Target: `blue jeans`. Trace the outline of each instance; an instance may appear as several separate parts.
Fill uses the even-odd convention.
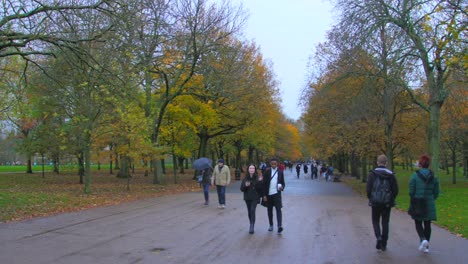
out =
[[[226,186],[224,186],[216,185],[217,191],[218,196],[219,204],[224,205],[225,205],[225,198]]]
[[[209,183],[207,184],[202,184],[204,194],[205,202],[208,202],[209,200],[209,193],[210,185]]]

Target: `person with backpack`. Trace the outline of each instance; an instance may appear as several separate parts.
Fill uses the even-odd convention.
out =
[[[429,254],[429,243],[431,236],[431,220],[437,220],[436,213],[435,201],[438,197],[439,193],[439,183],[438,178],[435,177],[433,172],[429,169],[430,161],[430,157],[427,155],[422,155],[419,160],[419,166],[421,169],[415,172],[410,179],[409,188],[409,192],[410,198],[424,198],[426,209],[422,215],[412,215],[412,219],[414,220],[417,233],[420,240],[419,250]]]
[[[377,157],[377,167],[369,173],[367,181],[367,196],[369,200],[369,204],[372,209],[372,222],[376,239],[377,238],[376,249],[384,251],[387,249],[387,245],[389,230],[389,224],[391,207],[395,206],[395,200],[398,194],[398,184],[394,173],[390,170],[386,168],[387,162],[387,158],[384,154]],[[380,224],[380,218],[382,223],[382,227]]]

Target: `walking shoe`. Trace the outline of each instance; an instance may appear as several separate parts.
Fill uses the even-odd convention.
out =
[[[273,225],[270,225],[268,229],[268,231],[273,231]]]
[[[429,242],[428,241],[424,239],[425,240],[422,240],[418,249],[420,250],[418,251],[422,251],[426,248],[428,248],[429,244]]]
[[[254,224],[251,224],[249,229],[249,233],[252,234],[254,234]]]
[[[222,205],[220,203],[217,208],[220,209],[222,209]]]
[[[387,241],[383,240],[382,239],[381,248],[382,251],[386,251],[387,247]]]
[[[380,239],[378,239],[376,245],[376,249],[380,250],[382,247],[382,240]]]
[[[429,247],[425,247],[423,252],[425,253],[429,253]]]
[[[278,227],[278,233],[281,233],[283,231],[283,227],[279,226],[281,227]]]
[[[225,204],[222,204],[221,207],[221,209],[225,209]]]

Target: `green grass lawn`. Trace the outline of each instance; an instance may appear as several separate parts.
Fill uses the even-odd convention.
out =
[[[0,222],[27,219],[35,217],[80,210],[93,207],[110,205],[140,199],[182,192],[199,191],[200,187],[192,180],[193,170],[187,170],[185,174],[178,174],[179,184],[173,184],[173,178],[172,174],[166,174],[166,185],[154,185],[152,176],[144,176],[144,169],[137,170],[129,180],[115,177],[116,171],[111,176],[108,169],[101,167],[100,172],[94,167],[91,174],[91,194],[84,194],[84,185],[79,183],[79,178],[76,168],[62,169],[60,174],[47,172],[43,179],[41,171],[37,168],[33,168],[34,174],[25,174],[25,166],[17,172],[9,173],[0,173]],[[129,182],[130,190],[126,190]],[[8,171],[9,168],[2,168]]]
[[[438,219],[435,223],[460,236],[468,238],[468,179],[463,178],[461,171],[457,174],[457,183],[452,185],[452,174],[448,175],[444,172],[440,171],[437,176],[439,177],[440,185],[440,193],[439,197],[436,201],[437,217]],[[399,186],[399,194],[397,198],[397,208],[406,212],[409,206],[409,179],[414,171],[407,171],[397,167],[395,170]],[[352,177],[342,177],[344,182],[352,187],[356,191],[364,196],[365,196],[365,183]]]

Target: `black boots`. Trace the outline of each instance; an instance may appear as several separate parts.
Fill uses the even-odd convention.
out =
[[[250,226],[249,233],[252,234],[254,233],[254,224],[250,224]]]

